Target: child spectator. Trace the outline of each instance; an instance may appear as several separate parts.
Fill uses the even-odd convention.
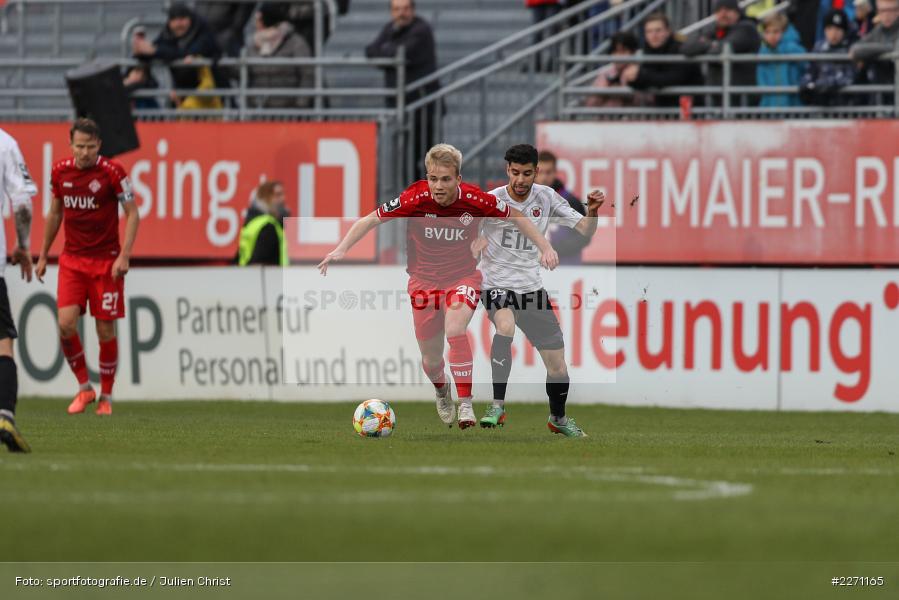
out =
[[[803,102],[814,105],[830,106],[854,104],[851,96],[840,97],[838,92],[842,88],[853,84],[856,75],[854,66],[850,61],[829,63],[821,62],[812,62],[808,66],[800,84],[800,96]],[[824,23],[825,38],[815,46],[815,53],[822,53],[847,55],[850,47],[849,34],[849,18],[840,10],[832,10],[825,16]]]
[[[799,41],[798,32],[790,25],[786,16],[781,13],[775,13],[765,18],[762,23],[763,39],[759,54],[763,56],[798,54],[805,54],[805,49]],[[798,86],[802,75],[803,67],[799,62],[764,62],[757,65],[756,79],[759,86]],[[760,103],[761,107],[776,107],[799,106],[801,102],[796,94],[764,94]]]

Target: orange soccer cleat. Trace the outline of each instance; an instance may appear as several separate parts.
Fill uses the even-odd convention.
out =
[[[102,397],[99,401],[94,414],[101,415],[112,415],[112,408],[111,401]]]
[[[96,399],[96,393],[91,389],[78,391],[78,393],[68,407],[67,412],[70,414],[78,414],[83,413],[86,407]]]

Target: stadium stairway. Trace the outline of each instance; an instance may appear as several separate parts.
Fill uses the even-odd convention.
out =
[[[99,5],[72,3],[25,5],[24,27],[20,29],[17,6],[9,4],[3,10],[5,17],[0,36],[0,57],[17,57],[22,51],[27,58],[57,58],[90,60],[99,57],[121,57],[121,32],[124,25],[133,17],[144,17],[157,20],[163,17],[163,4],[161,0],[133,0],[129,2],[116,2]],[[21,81],[26,89],[65,89],[64,75],[67,69],[63,67],[34,67],[21,71],[10,68],[0,68],[0,85],[6,89],[17,86]],[[22,100],[22,107],[33,109],[70,107],[68,97],[29,97]],[[0,97],[0,107],[9,108],[14,107],[14,99]],[[24,47],[20,50],[20,37],[24,39]]]
[[[429,22],[434,30],[439,68],[472,54],[531,25],[531,17],[522,0],[416,0],[417,13]],[[326,45],[325,54],[332,56],[360,55],[389,19],[386,0],[352,0],[350,12],[340,18],[335,32]],[[465,152],[480,140],[480,122],[482,110],[478,84],[447,95],[445,101],[444,140],[456,145]],[[491,91],[484,114],[489,130],[503,122],[509,106],[517,106],[532,93],[534,84],[546,85],[549,75],[530,75],[506,70],[490,78]],[[383,75],[376,69],[342,69],[329,72],[326,84],[335,87],[351,87],[359,89],[383,86]],[[442,79],[443,85],[490,64],[492,58],[471,64]],[[340,105],[360,105],[360,100],[342,99]],[[526,47],[528,41],[522,41],[513,51]]]

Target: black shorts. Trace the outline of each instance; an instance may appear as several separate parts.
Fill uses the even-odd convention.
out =
[[[0,275],[0,339],[4,339],[8,338],[13,339],[17,338],[17,332],[11,312],[6,284],[4,278]]]
[[[532,292],[521,294],[505,289],[483,289],[481,295],[481,301],[484,305],[492,322],[497,309],[508,308],[513,311],[517,327],[523,332],[537,350],[555,350],[564,348],[563,334],[551,300],[547,292],[543,289]]]

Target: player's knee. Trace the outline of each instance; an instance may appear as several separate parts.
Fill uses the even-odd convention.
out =
[[[60,336],[63,338],[68,338],[73,336],[78,333],[77,328],[77,319],[72,319],[72,320],[60,318],[58,324]]]
[[[496,312],[494,316],[494,323],[497,333],[504,336],[513,337],[514,335],[516,325],[514,315],[511,310],[503,309]]]
[[[106,342],[116,337],[115,326],[114,321],[102,321],[98,320],[96,323],[96,328],[98,337],[101,342]]]
[[[547,374],[550,378],[557,379],[564,379],[569,377],[568,373],[567,366],[563,361],[561,364],[554,364],[547,367]]]

